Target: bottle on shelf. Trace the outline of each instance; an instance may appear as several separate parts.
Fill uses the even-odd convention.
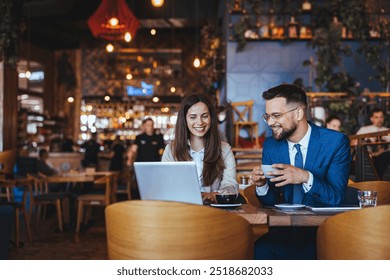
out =
[[[298,24],[295,20],[295,17],[293,16],[292,15],[289,23],[288,26],[288,37],[291,38],[298,38]]]

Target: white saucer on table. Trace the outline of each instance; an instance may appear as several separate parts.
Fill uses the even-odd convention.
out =
[[[301,209],[305,207],[305,205],[301,204],[275,204],[275,207],[279,209],[287,211],[291,211]]]

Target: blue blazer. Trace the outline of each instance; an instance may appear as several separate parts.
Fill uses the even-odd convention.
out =
[[[350,169],[351,157],[350,145],[348,137],[342,133],[317,126],[309,122],[312,129],[304,168],[313,174],[313,184],[311,190],[304,194],[303,204],[314,206],[337,206],[343,201],[347,187]],[[272,137],[268,137],[265,141],[263,146],[262,159],[262,164],[273,164],[277,163],[290,164],[288,145],[286,140],[277,141]],[[258,197],[263,205],[272,206],[280,201],[281,192],[285,203],[292,203],[293,185],[291,184],[281,187],[276,187],[268,180],[269,189],[267,195]]]

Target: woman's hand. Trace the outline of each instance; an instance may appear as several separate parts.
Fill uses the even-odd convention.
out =
[[[216,203],[216,201],[215,196],[216,192],[202,192],[202,199],[204,204],[207,204]]]
[[[249,183],[257,186],[261,186],[265,185],[266,181],[266,179],[264,175],[264,173],[261,169],[259,165],[252,170],[249,180]]]

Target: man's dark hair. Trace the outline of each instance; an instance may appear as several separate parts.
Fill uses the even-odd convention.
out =
[[[148,121],[152,121],[154,124],[154,120],[151,118],[147,118],[143,120],[142,123],[143,124],[144,124]]]
[[[339,120],[341,124],[341,122],[342,122],[340,117],[339,117],[335,115],[328,115],[330,116],[326,119],[325,123],[327,124],[331,122],[333,120]]]
[[[266,100],[270,100],[279,97],[285,98],[287,104],[292,103],[296,103],[301,104],[307,106],[307,97],[305,91],[300,87],[295,85],[289,84],[282,84],[280,85],[272,88],[264,92],[262,96]]]
[[[370,114],[370,118],[373,117],[374,113],[382,112],[383,116],[384,115],[384,111],[380,108],[375,108],[371,110]]]

